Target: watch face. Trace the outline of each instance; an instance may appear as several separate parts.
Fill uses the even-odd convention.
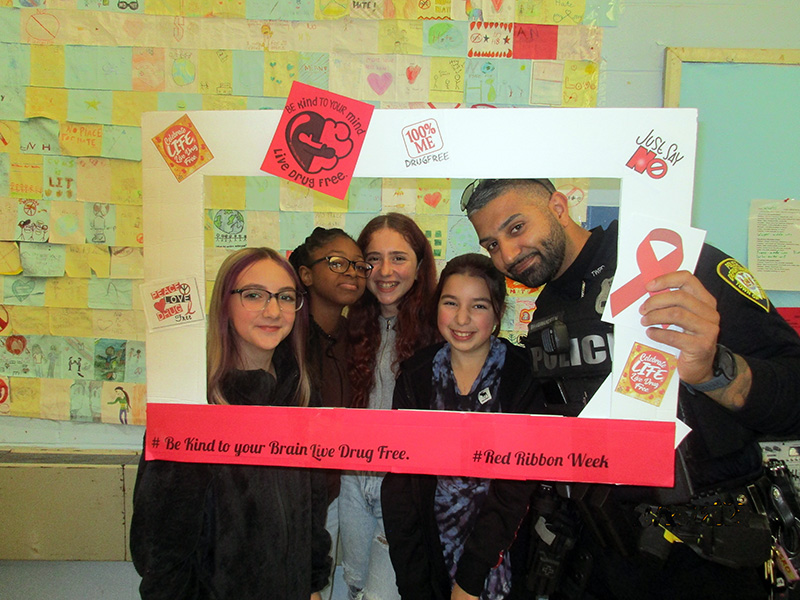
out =
[[[730,350],[722,345],[718,345],[715,369],[714,368],[715,375],[721,375],[730,381],[736,378],[737,371],[735,358]]]

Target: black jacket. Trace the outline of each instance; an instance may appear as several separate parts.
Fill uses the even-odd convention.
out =
[[[726,277],[731,258],[712,246],[703,245],[695,272],[697,278],[716,299],[720,320],[719,342],[745,358],[753,374],[751,391],[744,409],[729,411],[702,393],[693,394],[683,385],[679,392],[679,416],[693,429],[681,445],[695,491],[746,476],[760,467],[761,452],[756,440],[761,434],[794,435],[800,434],[800,339],[766,298],[759,301]],[[547,356],[536,336],[529,336],[534,370],[538,377],[559,379],[573,409],[567,412],[576,413],[596,390],[611,370],[613,326],[600,320],[616,268],[617,256],[617,221],[606,229],[596,228],[572,265],[557,279],[547,284],[537,299],[534,326],[556,316],[566,323],[573,343],[570,354]]]
[[[399,591],[403,600],[444,600],[450,598],[451,587],[440,544],[438,527],[434,513],[434,496],[437,483],[437,476],[388,473],[385,477],[382,488],[382,504],[384,524]],[[537,484],[531,481],[493,480],[471,535],[467,540],[456,573],[456,581],[469,594],[480,595],[489,571],[498,564],[506,550],[511,553],[512,577],[512,598],[523,598],[529,539],[529,527],[526,519],[530,498]],[[529,356],[519,348],[502,339],[507,351],[499,388],[500,412],[534,414],[542,412],[544,401],[541,389],[531,374]],[[402,364],[394,392],[393,409],[430,409],[433,397],[432,376],[433,357],[443,344],[438,344],[420,351]]]
[[[130,546],[133,562],[142,579],[140,590],[142,598],[171,600],[194,599],[243,600],[261,598],[268,599],[305,600],[326,585],[330,571],[330,538],[325,528],[327,497],[323,472],[305,469],[263,466],[179,463],[141,459],[135,486]],[[225,397],[233,404],[291,405],[297,374],[296,366],[286,353],[276,352],[275,364],[280,384],[263,370],[236,372],[223,383]]]

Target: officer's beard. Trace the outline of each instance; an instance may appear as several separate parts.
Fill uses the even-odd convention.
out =
[[[547,238],[542,241],[539,249],[530,252],[514,261],[507,269],[510,277],[528,287],[536,288],[552,280],[560,270],[565,257],[566,237],[563,229],[553,216],[548,215],[550,222],[550,230]],[[537,258],[534,262],[520,271],[516,271],[517,265],[521,265],[533,256]]]

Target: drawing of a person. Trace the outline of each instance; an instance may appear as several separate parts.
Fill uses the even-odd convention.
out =
[[[55,345],[51,345],[47,356],[48,362],[48,378],[53,378],[55,375],[55,370],[56,362],[59,356]]]
[[[115,387],[116,396],[114,400],[108,403],[110,405],[120,403],[119,416],[120,424],[128,425],[127,415],[131,407],[128,393],[120,386]]]
[[[107,204],[99,203],[94,203],[93,208],[94,217],[91,224],[93,232],[92,243],[106,243],[106,234],[105,236],[106,223],[105,216],[108,214],[109,208]]]
[[[34,344],[31,349],[31,353],[34,366],[34,370],[36,377],[43,377],[42,368],[44,356],[41,346],[38,344]]]

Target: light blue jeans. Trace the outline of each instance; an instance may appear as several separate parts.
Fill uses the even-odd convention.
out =
[[[333,593],[334,576],[336,565],[339,536],[339,499],[337,496],[329,505],[326,520],[326,529],[330,535],[331,539],[331,548],[332,566],[328,585],[320,592],[322,600],[331,600]]]
[[[382,517],[380,494],[383,476],[368,474],[343,474],[341,481],[341,490],[339,498],[339,527],[341,543],[343,575],[348,588],[348,600],[400,600],[395,575],[390,559]]]

